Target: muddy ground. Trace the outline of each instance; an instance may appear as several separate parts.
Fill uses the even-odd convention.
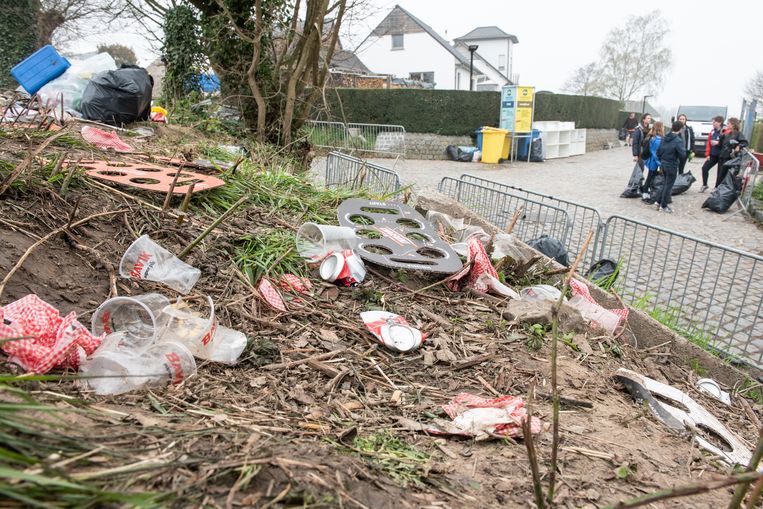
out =
[[[544,483],[548,479],[551,445],[550,333],[533,350],[525,325],[501,318],[506,301],[438,288],[413,292],[439,279],[398,273],[374,265],[360,288],[339,290],[312,277],[315,294],[290,303],[290,313],[278,314],[263,304],[249,280],[232,261],[244,234],[266,235],[277,229],[292,233],[305,214],[252,203],[211,234],[186,260],[203,272],[190,297],[212,296],[222,324],[246,333],[250,342],[239,363],[230,367],[199,361],[198,373],[177,386],[140,391],[116,397],[97,397],[70,379],[24,384],[35,397],[62,410],[55,429],[68,439],[93,445],[89,454],[70,454],[42,460],[52,473],[64,479],[91,479],[114,491],[170,493],[163,503],[175,507],[534,507],[530,469],[523,439],[483,441],[432,436],[410,429],[409,420],[425,424],[443,415],[440,407],[460,392],[527,396],[534,387],[530,410],[545,423],[535,442]],[[678,387],[696,399],[754,448],[758,432],[737,397],[730,408],[694,389],[697,373],[675,362],[667,347],[635,352],[626,342],[593,332],[571,338],[580,351],[560,344],[559,374],[562,396],[575,401],[562,404],[560,458],[556,503],[561,507],[601,507],[657,490],[727,475],[730,468],[696,447],[690,436],[671,433],[612,378],[618,368],[625,367]],[[33,177],[0,197],[0,278],[4,276],[37,239],[66,224],[77,200],[76,220],[104,211],[121,211],[55,236],[36,249],[4,288],[1,305],[33,292],[65,313],[75,310],[86,325],[96,307],[113,293],[111,280],[122,253],[137,236],[146,234],[171,251],[180,252],[215,218],[212,213],[196,208],[191,224],[177,225],[176,218],[78,177],[65,197],[59,181]],[[384,309],[403,315],[429,337],[421,349],[403,355],[383,349],[362,326],[358,314],[367,309]],[[725,508],[733,489],[728,488],[697,496],[659,503],[653,507]],[[175,299],[176,294],[161,285],[118,278],[115,287],[120,296],[156,291]],[[27,147],[16,135],[3,139],[0,160],[19,161]],[[65,150],[84,150],[53,145],[36,163],[41,168]],[[159,207],[165,197],[118,188]],[[159,144],[149,149],[171,156],[172,149]],[[3,372],[20,372],[4,360]],[[328,353],[315,362],[304,359]],[[750,401],[759,417],[761,408]]]

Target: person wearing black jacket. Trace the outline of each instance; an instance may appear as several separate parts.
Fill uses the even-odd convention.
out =
[[[638,124],[638,120],[636,118],[636,112],[631,112],[625,121],[622,128],[626,130],[627,135],[626,136],[626,145],[631,146],[632,136]]]
[[[657,206],[657,210],[668,213],[673,213],[672,209],[668,205],[668,201],[672,193],[672,189],[676,180],[681,159],[686,159],[686,151],[683,140],[679,134],[685,125],[679,121],[675,121],[672,125],[671,132],[667,134],[660,144],[657,150],[657,157],[660,161],[662,170],[665,177],[665,182],[660,200]]]
[[[680,114],[677,118],[684,126],[679,133],[682,139],[686,153],[685,157],[681,159],[678,170],[678,174],[683,174],[685,166],[689,158],[690,158],[695,141],[695,137],[693,129],[691,126],[687,125],[687,116],[684,114]]]
[[[716,182],[716,188],[722,183],[728,172],[724,164],[737,155],[741,149],[747,147],[748,142],[740,130],[741,124],[739,119],[732,117],[728,119],[727,131],[725,131],[721,137],[719,145],[720,145],[719,164]],[[731,140],[736,140],[738,144],[731,145]]]
[[[701,193],[708,189],[709,170],[718,163],[721,150],[722,131],[724,119],[722,116],[717,116],[712,119],[713,124],[713,128],[707,138],[705,155],[706,159],[702,167],[702,185],[699,191]],[[718,171],[720,172],[720,167]]]
[[[631,139],[631,145],[632,149],[633,161],[638,163],[640,168],[644,171],[644,161],[640,158],[642,146],[641,146],[645,138],[649,131],[652,118],[651,113],[644,113],[641,118],[641,122],[635,129]]]

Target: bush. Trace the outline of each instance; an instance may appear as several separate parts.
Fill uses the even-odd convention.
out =
[[[753,128],[751,139],[749,141],[749,145],[750,149],[754,151],[759,153],[763,152],[763,122],[756,122]]]
[[[10,69],[23,60],[37,49],[37,26],[35,4],[33,0],[17,0],[9,6],[4,5],[3,14],[0,18],[0,86],[14,88],[19,85],[10,74]]]
[[[329,108],[318,111],[314,117],[323,120],[364,123],[402,125],[409,132],[449,135],[468,135],[481,126],[497,126],[500,118],[500,92],[478,92],[446,90],[396,89],[348,89],[338,88],[325,93]],[[575,121],[578,128],[618,128],[619,102],[601,98],[542,93],[536,96],[535,120],[550,120]]]

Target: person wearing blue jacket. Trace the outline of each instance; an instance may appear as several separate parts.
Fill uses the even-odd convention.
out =
[[[660,199],[657,205],[657,210],[668,213],[673,213],[672,209],[668,205],[668,201],[672,193],[672,189],[675,183],[681,163],[686,157],[686,149],[681,134],[684,125],[681,121],[677,121],[672,124],[671,130],[662,141],[657,150],[657,156],[660,162],[660,166],[665,177],[665,181]]]
[[[655,177],[660,166],[660,161],[658,155],[658,150],[664,135],[664,124],[660,121],[656,121],[653,125],[642,145],[648,144],[650,153],[648,158],[644,162],[645,166],[648,171],[648,174],[643,186],[642,195],[643,200],[651,203],[651,184]]]

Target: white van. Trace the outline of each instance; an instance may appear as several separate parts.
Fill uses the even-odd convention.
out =
[[[727,107],[723,106],[679,106],[676,118],[683,113],[687,118],[687,124],[692,127],[695,137],[695,143],[693,149],[696,155],[704,157],[707,138],[712,130],[712,119],[716,116],[721,116],[726,120],[727,111]]]

